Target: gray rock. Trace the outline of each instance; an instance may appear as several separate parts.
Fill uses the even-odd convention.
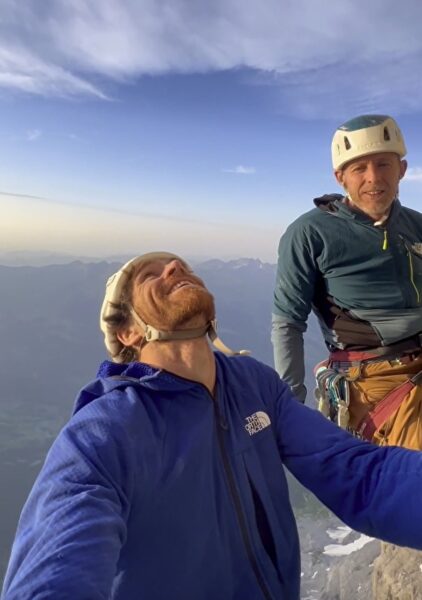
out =
[[[390,544],[382,543],[381,553],[374,563],[373,578],[373,600],[422,600],[422,552],[396,546]]]

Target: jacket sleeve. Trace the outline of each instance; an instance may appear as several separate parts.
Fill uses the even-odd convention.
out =
[[[293,393],[301,402],[305,402],[307,390],[304,384],[305,375],[304,354],[304,344],[303,333],[307,325],[300,322],[292,323],[280,316],[273,314],[272,319],[272,327],[271,338],[273,346],[275,368],[279,375],[290,387]]]
[[[318,273],[317,258],[320,252],[320,240],[310,234],[300,219],[289,226],[280,241],[279,247],[272,322],[272,341],[274,353],[274,364],[276,370],[282,379],[288,383],[296,397],[304,402],[306,395],[304,380],[305,371],[304,364],[303,335],[307,327],[307,321],[312,305]]]
[[[98,400],[75,415],[59,435],[51,449],[23,510],[17,532],[4,585],[2,600],[42,599],[103,600],[109,599],[120,551],[126,537],[126,523],[132,490],[131,475],[134,471],[125,428],[117,420],[113,420]]]
[[[278,381],[279,390],[276,412],[276,429],[277,441],[284,464],[299,481],[312,492],[344,522],[354,529],[395,544],[422,549],[422,520],[419,515],[422,504],[422,452],[393,447],[380,447],[357,439],[335,425],[319,413],[295,401],[288,388]]]

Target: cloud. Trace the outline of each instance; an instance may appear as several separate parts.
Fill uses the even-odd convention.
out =
[[[80,136],[80,135],[73,133],[69,133],[64,135],[70,140],[74,143],[81,143],[85,144],[86,142],[86,138]]]
[[[3,39],[0,43],[0,87],[38,95],[68,97],[72,96],[89,95],[104,99],[108,97],[94,85],[60,66],[51,62],[49,58],[36,57],[36,49],[25,48],[15,43],[5,43]],[[53,46],[52,55],[56,51]]]
[[[407,171],[404,179],[410,181],[418,181],[422,182],[422,167],[416,167],[412,168],[409,168]]]
[[[33,130],[28,130],[26,133],[26,137],[27,141],[35,141],[41,137],[42,133],[42,131],[38,129],[31,129]]]
[[[285,2],[278,0],[159,0],[47,0],[40,4],[28,0],[3,0],[0,28],[0,86],[35,94],[65,96],[85,95],[104,99],[108,97],[105,88],[110,81],[126,82],[147,74],[182,73],[202,73],[232,69],[239,71],[244,69],[261,74],[254,82],[271,85],[277,92],[281,108],[302,117],[348,114],[351,106],[356,111],[372,110],[386,105],[396,112],[418,110],[422,99],[422,86],[419,76],[422,53],[420,30],[422,2],[408,1],[405,8],[394,0],[374,0],[366,3],[347,0],[329,3],[324,0]]]
[[[10,197],[16,199],[21,199],[19,198],[27,199],[31,200],[32,199],[36,200],[49,201],[48,199],[44,197],[26,194],[23,194],[5,191],[0,190],[0,200],[2,196],[6,197]]]
[[[254,174],[256,173],[256,169],[253,167],[248,167],[241,165],[239,165],[232,169],[224,169],[223,172],[228,173],[239,174],[243,175]]]

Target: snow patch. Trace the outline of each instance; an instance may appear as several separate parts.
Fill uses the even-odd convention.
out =
[[[346,556],[354,552],[363,548],[367,544],[373,540],[374,538],[365,535],[361,535],[358,539],[351,543],[344,545],[333,544],[325,546],[323,553],[329,556]]]
[[[345,526],[340,526],[335,529],[328,529],[327,532],[328,536],[339,543],[343,541],[352,530],[349,527]]]

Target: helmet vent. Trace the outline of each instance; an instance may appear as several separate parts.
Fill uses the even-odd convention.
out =
[[[344,137],[344,143],[346,150],[349,150],[351,147],[351,145],[348,138],[345,135]]]
[[[390,141],[390,135],[387,127],[384,127],[384,141]]]

